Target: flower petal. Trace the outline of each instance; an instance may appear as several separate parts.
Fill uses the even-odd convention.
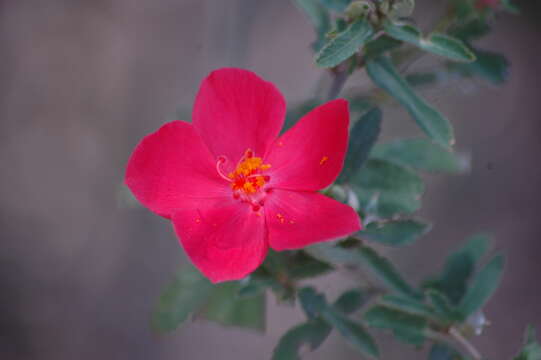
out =
[[[212,72],[202,83],[194,104],[193,115],[193,124],[215,156],[226,156],[232,163],[236,163],[248,148],[253,150],[257,156],[262,157],[266,152],[281,130],[285,117],[285,100],[277,88],[271,83],[265,81],[252,72],[246,70],[230,68],[224,68]]]
[[[298,249],[317,242],[339,238],[360,230],[361,226],[359,217],[353,208],[318,193],[274,189],[268,196],[265,203],[265,211],[267,227],[269,232],[269,245],[276,250]]]
[[[178,237],[190,259],[199,270],[214,283],[218,282],[241,279],[253,271],[263,262],[268,249],[264,216],[253,211],[251,207],[237,202],[226,202],[209,208],[193,210],[184,210],[174,214],[173,221]]]
[[[326,187],[334,181],[342,168],[347,148],[349,119],[348,104],[346,100],[338,99],[327,103],[314,109],[306,115],[292,128],[275,141],[266,157],[265,162],[271,164],[272,168],[268,171],[271,178],[269,185],[280,188],[298,190],[315,191]]]
[[[210,198],[225,197],[232,196],[227,182],[220,178],[216,170],[216,164],[210,152],[191,124],[180,121],[174,121],[164,125],[157,131],[147,136],[138,144],[129,160],[124,181],[139,201],[151,210],[161,215],[169,218],[176,209],[199,206]]]

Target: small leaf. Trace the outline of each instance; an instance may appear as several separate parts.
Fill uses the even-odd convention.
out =
[[[375,39],[370,41],[366,43],[364,48],[365,58],[369,59],[378,57],[391,50],[393,50],[400,46],[402,42],[391,37],[386,35],[381,35]]]
[[[367,298],[361,291],[356,289],[352,289],[343,293],[335,302],[333,305],[334,308],[341,312],[345,314],[350,314],[360,309],[362,305],[366,302]]]
[[[464,76],[479,76],[497,85],[501,84],[507,80],[509,73],[509,69],[510,65],[507,59],[502,55],[497,53],[479,49],[474,49],[477,59],[475,62],[467,64],[448,63],[448,67],[453,70],[457,71]]]
[[[501,2],[503,9],[504,9],[510,13],[515,14],[520,14],[520,9],[514,4],[513,4],[512,0],[501,0]]]
[[[323,5],[324,6],[330,10],[336,11],[339,12],[343,12],[347,7],[351,1],[352,0],[320,0],[320,1]]]
[[[480,18],[476,18],[464,23],[456,26],[451,29],[450,34],[455,37],[465,42],[466,42],[480,38],[488,34],[491,30],[490,26],[485,19]]]
[[[385,295],[382,299],[382,303],[387,307],[395,308],[404,312],[425,317],[432,318],[438,316],[431,307],[421,302],[412,299],[408,297],[405,297],[393,295]]]
[[[287,331],[282,337],[274,350],[272,360],[300,360],[299,353],[303,345],[307,345],[312,352],[319,347],[331,332],[332,328],[320,319],[300,324]]]
[[[420,316],[403,312],[399,310],[379,305],[376,305],[364,314],[364,319],[370,327],[391,330],[399,338],[408,342],[408,343],[419,344],[423,342],[428,325],[427,320]]]
[[[411,287],[403,278],[391,262],[387,259],[377,253],[371,248],[365,246],[359,249],[359,253],[362,258],[379,278],[388,286],[397,292],[405,296],[415,299],[421,298],[422,296],[419,292]]]
[[[362,166],[368,157],[368,156],[380,133],[382,114],[380,109],[376,107],[366,113],[356,122],[351,131],[347,154],[342,172],[337,182],[345,182],[357,172]]]
[[[472,62],[476,60],[475,54],[460,40],[444,34],[437,33],[433,33],[426,40],[422,40],[421,47],[426,51],[428,51],[440,56],[448,58],[455,61]]]
[[[475,269],[475,264],[487,250],[489,245],[489,239],[487,235],[481,234],[476,234],[468,239],[467,243],[460,249],[449,255],[444,266],[443,272],[439,280],[436,281],[435,288],[443,293],[450,299],[453,304],[459,304],[466,291],[466,287],[469,280]]]
[[[360,47],[364,45],[366,41],[370,39],[373,34],[372,26],[366,21],[362,19],[359,19],[354,22],[344,31],[340,33],[334,38],[328,41],[316,56],[315,59],[316,64],[321,67],[334,67],[354,54],[358,51]]]
[[[311,287],[305,287],[300,290],[298,296],[302,307],[305,313],[309,319],[315,319],[320,313],[326,309],[327,305],[324,295],[318,293]]]
[[[424,132],[428,134],[432,139],[441,145],[448,146],[454,143],[454,139],[453,130],[449,121],[433,108],[427,104],[424,100],[417,96],[407,83],[398,73],[388,58],[380,57],[373,60],[368,61],[366,66],[368,74],[374,82],[376,84],[387,92],[406,108]]]
[[[415,220],[397,220],[379,223],[375,222],[369,223],[359,234],[363,237],[375,242],[391,246],[404,246],[412,243],[425,234],[431,229],[431,225]]]
[[[481,309],[498,287],[504,267],[504,258],[501,254],[495,257],[479,272],[470,286],[460,304],[459,308],[462,314],[466,317]]]
[[[352,345],[365,355],[372,358],[376,358],[379,357],[379,351],[373,339],[367,331],[359,324],[350,320],[331,308],[327,308],[322,316],[326,322],[336,328],[339,333]]]
[[[370,211],[381,217],[385,218],[404,213],[409,214],[417,210],[420,206],[420,198],[424,188],[422,180],[416,173],[409,169],[397,164],[387,161],[379,159],[369,159],[361,170],[355,175],[351,181],[351,186],[359,198],[362,208],[368,211],[368,204],[374,205]]]
[[[163,331],[163,332],[175,330],[179,325],[188,319],[189,315],[198,310],[204,303],[210,294],[213,288],[212,284],[193,267],[186,267],[179,273],[174,281],[165,290],[160,297],[152,318],[152,327],[158,331]]]
[[[287,268],[283,270],[285,270],[291,279],[297,280],[316,277],[325,274],[334,269],[326,263],[318,260],[304,252],[298,252],[290,258],[287,264]]]
[[[420,170],[432,172],[436,172],[459,173],[463,172],[468,168],[468,164],[449,150],[426,139],[403,139],[384,144],[378,144],[373,148],[372,157],[383,159]]]
[[[428,297],[439,315],[444,319],[451,321],[456,320],[461,320],[460,315],[457,310],[450,302],[445,295],[438,291],[434,289],[429,289],[427,292]]]
[[[431,348],[428,358],[430,360],[460,360],[464,359],[460,354],[460,353],[449,346],[445,344],[439,343],[435,343]]]
[[[424,50],[440,56],[448,58],[454,61],[471,62],[475,60],[475,54],[460,40],[451,36],[439,33],[433,33],[424,39],[422,33],[415,26],[408,24],[400,25],[394,24],[390,22],[386,22],[384,26],[385,32],[390,36],[398,40],[404,41],[419,47]]]
[[[541,346],[538,341],[536,336],[536,332],[533,326],[528,326],[525,333],[524,342],[523,348],[519,354],[512,359],[514,360],[541,360]]]
[[[250,297],[239,297],[238,294],[240,286],[238,282],[228,282],[217,285],[213,291],[201,314],[207,319],[219,323],[226,326],[233,326],[247,328],[262,331],[265,329],[265,298],[264,294]]]

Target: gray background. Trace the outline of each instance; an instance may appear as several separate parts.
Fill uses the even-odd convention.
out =
[[[213,68],[230,65],[250,68],[276,84],[291,104],[303,100],[314,89],[321,72],[313,66],[309,45],[314,36],[308,21],[287,1],[115,0],[52,0],[46,1],[0,0],[0,241],[0,359],[267,359],[283,331],[302,319],[300,310],[278,306],[270,296],[267,333],[262,335],[200,322],[189,324],[171,335],[159,336],[148,330],[149,315],[161,288],[170,281],[175,271],[186,261],[169,223],[144,209],[127,206],[121,189],[124,167],[131,151],[140,138],[179,114],[187,117],[200,81]],[[439,268],[448,250],[457,247],[466,236],[478,230],[489,230],[496,236],[495,248],[508,254],[508,267],[502,286],[485,310],[493,325],[474,343],[491,359],[509,359],[519,344],[526,323],[541,324],[539,216],[541,128],[538,115],[541,85],[538,70],[541,58],[539,4],[525,1],[522,17],[504,16],[497,22],[497,30],[481,44],[507,54],[513,65],[510,81],[499,89],[479,80],[448,83],[445,87],[422,92],[456,124],[459,151],[472,154],[472,172],[463,176],[430,176],[421,215],[437,224],[433,231],[414,246],[389,253],[416,282]],[[335,335],[307,359],[358,359],[358,355]],[[385,115],[384,137],[416,132],[404,110],[395,108]],[[384,359],[421,358],[415,351],[389,341],[389,336],[380,337]],[[355,284],[355,278],[326,279],[318,285],[332,296],[339,290]],[[418,1],[417,18],[431,20],[438,14],[440,1]],[[349,85],[367,84],[364,74],[350,80]]]

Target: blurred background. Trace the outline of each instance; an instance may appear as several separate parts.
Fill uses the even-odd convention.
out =
[[[313,91],[322,73],[312,62],[313,29],[291,1],[215,0],[51,0],[47,1],[5,0],[0,1],[0,234],[0,359],[29,359],[268,359],[281,334],[304,317],[300,310],[277,305],[269,295],[266,335],[200,322],[191,323],[169,335],[157,335],[149,329],[150,314],[160,292],[186,260],[169,223],[142,208],[129,206],[122,191],[123,172],[129,155],[140,138],[179,114],[187,120],[200,80],[213,68],[232,66],[250,68],[280,88],[291,105],[306,99]],[[413,246],[390,254],[415,282],[440,268],[448,251],[458,247],[466,236],[483,229],[495,235],[495,248],[508,254],[507,270],[502,285],[485,310],[492,324],[482,336],[472,341],[490,359],[509,359],[518,349],[525,324],[541,325],[540,253],[541,173],[541,124],[539,120],[541,84],[538,68],[541,63],[541,5],[534,0],[518,2],[523,11],[521,16],[501,15],[492,34],[481,42],[483,47],[505,53],[512,65],[509,81],[500,88],[479,80],[457,81],[422,93],[454,122],[457,132],[457,150],[472,155],[471,173],[460,176],[430,176],[421,216],[435,223],[434,230]],[[306,359],[356,359],[359,355],[335,335]],[[413,132],[407,113],[395,108],[384,117],[384,137]],[[380,340],[383,359],[418,359],[420,354],[383,336]],[[418,0],[415,18],[429,22],[441,14],[442,1]],[[318,286],[331,295],[356,280],[322,279]],[[350,80],[353,87],[363,76]]]

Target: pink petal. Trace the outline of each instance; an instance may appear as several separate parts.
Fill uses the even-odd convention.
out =
[[[316,108],[302,118],[297,124],[278,139],[277,138],[264,162],[269,163],[272,167],[269,173],[271,180],[269,185],[280,188],[296,190],[305,190],[312,191],[324,188],[334,181],[342,168],[347,148],[349,119],[348,102],[342,99],[337,99]]]
[[[199,206],[213,198],[224,197],[231,197],[231,191],[227,182],[218,176],[214,158],[191,124],[179,121],[174,121],[164,125],[157,131],[147,136],[138,144],[129,160],[124,181],[139,201],[151,210],[165,217],[170,217],[175,210]]]
[[[269,232],[269,245],[276,250],[298,249],[314,243],[334,239],[348,235],[361,229],[361,225],[359,217],[353,208],[318,193],[294,191],[275,189],[268,196],[265,203],[265,211],[267,227]]]
[[[253,271],[263,262],[268,249],[264,216],[253,211],[251,207],[235,201],[227,201],[209,208],[181,211],[174,214],[173,221],[176,232],[186,252],[195,266],[214,283],[218,282],[241,279]]]
[[[285,116],[285,100],[277,88],[271,83],[265,81],[252,72],[246,70],[230,68],[224,68],[212,72],[202,83],[194,104],[193,115],[193,123],[215,157],[223,155],[227,157],[231,163],[236,163],[248,148],[253,150],[256,156],[262,157],[266,152],[281,130]]]

